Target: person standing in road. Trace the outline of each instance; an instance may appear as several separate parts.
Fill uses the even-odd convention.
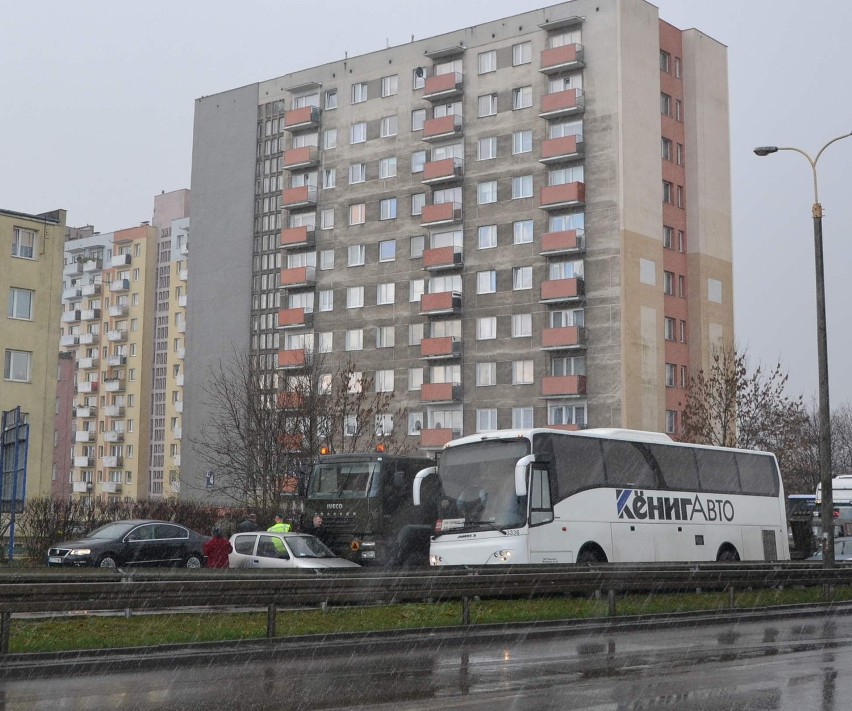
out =
[[[284,522],[284,516],[280,513],[275,514],[275,524],[267,529],[268,532],[285,533],[290,532],[292,529],[291,524]]]
[[[229,555],[233,550],[229,541],[223,538],[221,529],[218,527],[214,527],[212,532],[214,536],[204,544],[202,553],[207,557],[207,568],[229,568]]]
[[[237,532],[252,532],[258,530],[257,517],[255,513],[250,513],[246,519],[240,523],[237,527]]]

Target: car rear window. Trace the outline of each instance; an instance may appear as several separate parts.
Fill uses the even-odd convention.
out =
[[[254,547],[257,536],[255,535],[238,535],[235,540],[233,546],[236,553],[247,555],[253,555]]]

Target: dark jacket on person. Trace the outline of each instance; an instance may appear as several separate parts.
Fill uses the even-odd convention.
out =
[[[256,522],[248,518],[243,521],[239,523],[236,530],[241,533],[257,531],[260,530]]]

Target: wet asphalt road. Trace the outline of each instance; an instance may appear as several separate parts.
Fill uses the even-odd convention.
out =
[[[558,637],[499,644],[445,644],[439,648],[409,647],[391,652],[315,656],[311,648],[287,658],[233,663],[222,657],[207,665],[94,675],[78,674],[40,679],[0,681],[0,711],[84,709],[153,710],[271,709],[283,711],[345,708],[498,710],[505,709],[624,711],[654,710],[699,711],[743,710],[848,711],[852,706],[852,616],[829,616]]]

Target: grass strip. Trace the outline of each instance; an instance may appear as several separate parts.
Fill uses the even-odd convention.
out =
[[[10,653],[28,653],[152,646],[167,644],[262,639],[266,634],[266,612],[235,613],[209,612],[205,613],[120,616],[88,615],[35,619],[13,619],[10,632]],[[459,625],[461,620],[461,602],[452,602],[316,609],[279,612],[276,624],[278,636],[290,636],[448,627]],[[607,616],[607,599],[556,596],[547,598],[474,600],[470,606],[472,624],[487,624],[598,618]],[[707,593],[619,596],[616,601],[617,616],[727,610],[727,593]],[[801,589],[744,591],[736,596],[736,609],[752,609],[781,605],[822,603],[822,588]],[[852,587],[838,587],[833,590],[834,602],[852,600]]]

